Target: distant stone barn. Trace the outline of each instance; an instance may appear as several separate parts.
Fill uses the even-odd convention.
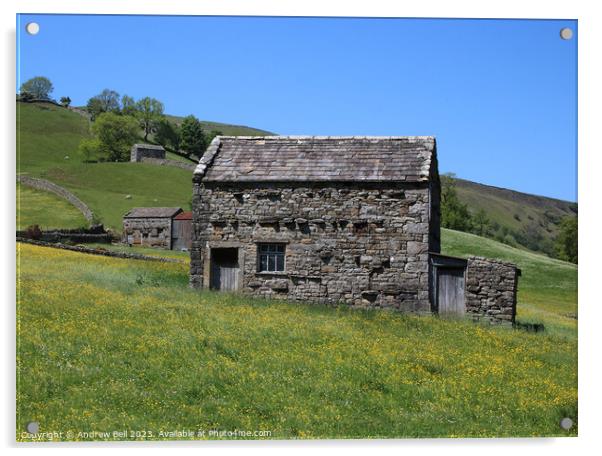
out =
[[[440,255],[440,188],[435,139],[431,137],[222,137],[215,138],[200,162],[193,176],[193,214],[190,283],[193,287],[245,292],[252,295],[328,304],[343,304],[355,307],[386,308],[418,313],[467,314],[497,322],[513,322],[516,310],[516,287],[519,270],[512,264],[478,258],[462,259]]]
[[[191,231],[192,213],[183,211],[180,207],[135,207],[123,216],[123,240],[126,244],[177,250],[188,250],[191,245]]]
[[[130,162],[142,162],[145,158],[158,159],[166,159],[166,152],[164,148],[159,145],[147,144],[134,144],[131,149],[130,154]]]

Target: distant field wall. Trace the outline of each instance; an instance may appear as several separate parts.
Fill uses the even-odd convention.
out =
[[[163,159],[147,157],[140,158],[140,162],[144,163],[157,165],[164,166],[170,166],[179,168],[191,171],[191,172],[195,170],[197,164],[191,163],[187,163],[169,159]]]
[[[39,178],[34,178],[29,176],[17,175],[17,181],[24,185],[40,190],[50,192],[64,199],[80,210],[86,219],[91,223],[93,219],[93,213],[89,207],[75,195],[66,189],[47,180]]]

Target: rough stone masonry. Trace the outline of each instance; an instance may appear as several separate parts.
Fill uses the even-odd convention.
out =
[[[494,323],[514,323],[516,312],[518,278],[521,272],[513,263],[479,257],[469,257],[466,272],[466,313],[478,319],[486,319]]]
[[[190,282],[193,287],[239,291],[253,295],[328,304],[343,304],[355,307],[388,308],[417,313],[432,313],[436,294],[432,288],[430,254],[440,252],[440,185],[437,164],[435,139],[431,137],[222,137],[214,140],[201,160],[193,176],[193,225]],[[477,297],[465,308],[476,309]]]

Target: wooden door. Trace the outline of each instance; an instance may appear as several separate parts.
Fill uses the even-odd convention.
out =
[[[211,250],[211,267],[210,288],[223,291],[233,291],[238,289],[239,268],[238,259],[238,249],[234,248],[217,248]]]
[[[181,250],[184,248],[189,248],[186,237],[186,232],[185,225],[189,224],[190,220],[173,220],[172,225],[172,250]]]
[[[437,294],[438,312],[442,315],[465,315],[464,274],[464,268],[437,268]]]

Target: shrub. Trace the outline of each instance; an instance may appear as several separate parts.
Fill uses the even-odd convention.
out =
[[[39,226],[39,225],[35,224],[31,225],[26,228],[26,237],[30,239],[37,240],[41,239],[42,235],[42,231]]]

